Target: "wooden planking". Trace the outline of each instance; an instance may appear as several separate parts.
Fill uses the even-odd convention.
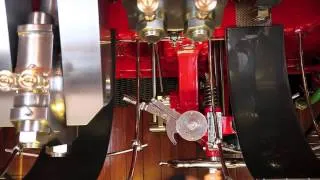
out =
[[[127,146],[126,138],[126,133],[124,128],[126,127],[126,122],[125,118],[126,118],[124,110],[125,109],[121,107],[119,108],[115,108],[114,113],[113,125],[112,130],[110,145],[111,145],[111,152],[120,151],[125,149],[129,146]],[[111,176],[110,174],[111,179],[120,179],[118,180],[126,179],[126,173],[127,175],[126,166],[126,155],[117,155],[119,156],[115,156],[111,157],[111,167],[110,165]]]
[[[132,147],[132,143],[134,138],[135,138],[135,134],[136,116],[136,109],[134,106],[130,106],[124,110],[126,115],[124,120],[122,121],[126,121],[126,125],[125,129],[126,133],[126,137],[127,149],[128,149]],[[139,151],[141,152],[138,152],[137,160],[134,173],[134,180],[138,180],[143,179],[143,155],[144,151]],[[130,169],[132,158],[132,153],[127,153],[126,156],[126,170],[127,168],[126,175],[128,176]],[[141,143],[142,144],[146,143],[141,139],[142,136],[143,138],[143,114],[141,114],[140,132],[140,136]]]
[[[203,157],[202,150],[198,149],[195,143],[185,141],[178,137],[178,146],[173,146],[167,137],[165,133],[151,133],[148,129],[152,116],[149,114],[144,112],[142,115],[142,143],[148,143],[149,145],[144,151],[139,153],[137,165],[134,180],[168,180],[173,175],[180,173],[197,176],[201,180],[206,172],[206,170],[187,169],[174,169],[166,167],[159,167],[158,164],[161,161],[165,161],[178,158],[187,159],[199,157]],[[131,147],[134,132],[135,110],[133,106],[129,107],[117,107],[114,109],[113,124],[108,152],[112,152],[126,149]],[[125,180],[127,177],[131,160],[131,152],[126,155],[122,155],[106,158],[103,168],[98,179],[101,180]],[[1,147],[12,148],[14,145],[15,133],[14,129],[10,128],[7,130],[0,130],[0,137]],[[232,173],[235,180],[246,180],[252,178],[246,169],[238,170]],[[23,171],[24,173],[33,165],[34,158],[24,158],[23,163]],[[14,175],[19,175],[19,169],[21,161],[16,161],[11,170]],[[4,163],[2,158],[0,164]],[[2,138],[6,143],[1,142]],[[4,157],[3,151],[1,157]]]
[[[4,165],[5,161],[4,162],[5,157],[3,156],[5,156],[3,152],[4,152],[5,147],[4,146],[4,128],[0,128],[0,168],[1,170]]]
[[[143,178],[144,180],[151,179],[157,179],[161,180],[161,166],[160,168],[159,163],[161,160],[161,153],[162,151],[160,139],[160,134],[152,133],[149,130],[149,125],[152,120],[152,115],[148,114],[150,113],[143,112],[143,142],[148,144],[148,147],[144,150],[143,154],[144,166]]]
[[[177,146],[174,146],[168,138],[166,134],[164,133],[162,133],[161,135],[160,133],[161,151],[161,161],[165,161],[164,162],[169,160],[176,159],[177,157],[178,150]],[[177,172],[174,171],[176,171],[175,169],[168,167],[162,167],[161,170],[161,175],[163,180],[169,179],[171,177]]]

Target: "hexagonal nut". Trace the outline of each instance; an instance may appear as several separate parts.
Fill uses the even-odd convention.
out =
[[[68,147],[67,144],[63,144],[61,145],[51,146],[47,146],[46,149],[46,153],[52,157],[65,157],[68,151]]]

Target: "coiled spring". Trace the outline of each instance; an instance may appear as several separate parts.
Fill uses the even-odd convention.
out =
[[[206,106],[210,106],[214,105],[216,107],[219,106],[218,95],[216,87],[213,87],[213,93],[211,92],[210,83],[209,79],[207,74],[206,74],[204,90],[204,105]],[[212,99],[214,102],[214,104],[212,103]],[[213,95],[213,98],[212,97]]]

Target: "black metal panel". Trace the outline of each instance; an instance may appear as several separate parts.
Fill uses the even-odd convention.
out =
[[[235,118],[235,122],[242,151],[247,165],[252,175],[256,178],[283,178],[320,177],[320,162],[315,156],[311,150],[304,137],[297,119],[291,97],[289,86],[284,54],[283,35],[283,28],[279,26],[274,26],[270,27],[260,27],[232,28],[227,30],[227,43],[229,67],[229,74],[231,90],[231,105]]]

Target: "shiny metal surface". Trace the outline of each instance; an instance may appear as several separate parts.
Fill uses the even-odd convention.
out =
[[[132,147],[131,149],[127,149],[127,150],[120,151],[109,153],[105,156],[108,157],[124,154],[130,152],[134,151],[133,150]],[[141,145],[139,148],[138,146],[138,151],[140,151],[144,149],[146,147],[148,147],[148,144],[145,144]]]
[[[206,12],[212,11],[217,5],[217,0],[194,0],[195,6],[196,6],[198,10]]]
[[[64,91],[66,106],[66,114],[67,124],[71,126],[76,125],[86,125],[90,121],[103,105],[103,82],[101,64],[100,40],[99,17],[98,1],[96,0],[89,1],[83,0],[58,0],[59,24],[60,29],[61,49],[63,66],[64,86]],[[90,105],[87,104],[83,102],[90,102]]]
[[[231,91],[231,106],[234,114],[237,133],[244,158],[248,168],[254,178],[320,178],[320,162],[316,157],[307,143],[297,118],[291,96],[286,65],[284,55],[284,34],[282,26],[272,26],[270,27],[259,27],[231,28],[227,30],[227,43],[230,85]]]
[[[52,24],[52,17],[49,15],[43,12],[33,12],[29,15],[28,19],[28,23],[31,24]]]
[[[152,96],[153,94],[152,98],[156,98],[157,92],[157,86],[156,71],[157,73],[156,68],[156,44],[152,44]],[[157,122],[157,118],[156,115],[153,115],[153,122],[155,123]]]
[[[31,0],[23,0],[25,1],[17,0],[0,0],[0,37],[1,41],[0,46],[0,70],[7,70],[12,71],[12,68],[15,64],[17,58],[16,53],[17,55],[17,33],[16,35],[17,26],[26,22],[26,18],[29,12],[31,12]],[[12,106],[13,97],[14,93],[12,92],[0,92],[0,97],[1,101],[0,106],[0,127],[11,127],[12,125],[10,122],[10,109]]]
[[[68,151],[68,145],[66,144],[60,144],[62,145],[48,146],[47,146],[45,150],[47,154],[51,156],[51,157],[58,158],[65,157],[67,155]]]
[[[22,72],[24,70],[33,67],[42,71],[43,72],[48,72],[52,69],[53,46],[53,38],[52,25],[44,24],[46,25],[34,24],[29,24],[25,25],[20,25],[18,28],[19,42],[18,49],[18,53],[17,64],[15,70],[16,73]]]
[[[58,11],[57,4],[57,0],[41,0],[40,6],[40,10],[50,15],[54,20],[54,24],[57,25],[59,24],[58,17]]]
[[[58,159],[49,157],[43,150],[39,155],[39,157],[30,171],[23,179],[27,180],[44,179],[48,180],[67,179],[65,180],[74,179],[84,179],[86,180],[97,179],[104,164],[108,147],[113,117],[113,97],[112,96],[110,102],[100,110],[90,122],[88,125],[79,127],[78,130],[78,136],[72,144],[72,147],[66,157],[63,157]],[[110,58],[112,59],[112,63],[111,71],[104,73],[109,73],[111,80],[114,83],[115,57],[115,51],[110,51],[115,48],[115,33],[113,30],[111,44],[113,46],[109,49]],[[54,145],[60,142],[57,141],[53,140],[47,145]],[[111,91],[115,90],[112,82],[111,86]]]
[[[200,139],[204,136],[208,129],[208,126],[206,117],[204,115],[197,111],[187,111],[180,116],[176,122],[176,129],[179,135],[184,139],[188,141],[196,141]]]
[[[145,21],[139,22],[139,24],[137,26],[137,30],[141,39],[149,43],[155,43],[159,41],[165,36],[165,32],[164,25],[163,17],[159,16],[161,17],[157,17],[155,20],[151,21]]]
[[[113,82],[112,77],[113,75],[108,72],[112,72],[112,66],[113,68],[111,54],[110,50],[111,46],[111,42],[110,44],[101,44],[101,48],[102,66],[103,71],[104,87],[104,104],[109,104],[113,95],[112,88],[111,89]]]
[[[154,15],[156,10],[157,10],[159,6],[159,1],[161,0],[137,0],[137,6],[140,11],[143,12],[145,16],[152,16]]]
[[[197,160],[183,161],[175,160],[171,160],[173,161],[164,162],[160,162],[159,166],[167,166],[177,168],[214,168],[218,169],[222,168],[220,162],[215,161]],[[240,161],[238,162],[231,161],[227,161],[225,165],[229,168],[233,168],[246,167],[246,164]]]
[[[27,92],[19,94],[14,97],[14,106],[34,106],[39,107],[48,106],[49,102],[49,96],[45,94],[38,94]]]

